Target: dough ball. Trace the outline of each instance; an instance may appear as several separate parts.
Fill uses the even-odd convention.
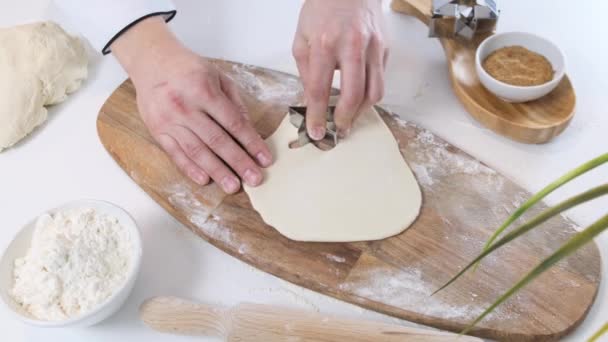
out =
[[[41,22],[0,29],[0,89],[0,151],[11,146],[23,138],[47,119],[47,112],[44,106],[56,104],[65,100],[69,94],[77,90],[87,75],[87,54],[83,43],[76,37],[69,36],[58,24],[50,22]]]
[[[44,105],[44,100],[42,82],[32,74],[22,74],[16,70],[10,69],[6,70],[0,67],[0,92],[1,96],[0,119],[0,151],[4,148],[9,147],[23,138],[36,127],[44,122],[47,117],[47,111]]]

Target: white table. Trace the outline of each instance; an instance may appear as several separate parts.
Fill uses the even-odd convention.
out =
[[[138,321],[137,310],[142,300],[153,295],[177,295],[228,305],[246,301],[279,304],[347,316],[392,322],[397,320],[343,303],[294,286],[255,269],[225,254],[193,235],[170,216],[130,180],[105,151],[98,139],[95,124],[98,111],[104,101],[126,76],[112,57],[97,57],[91,62],[90,77],[84,87],[65,103],[50,109],[50,121],[17,147],[0,154],[0,209],[3,223],[0,232],[0,248],[4,248],[23,224],[45,210],[67,201],[82,198],[104,199],[122,206],[134,216],[143,231],[145,254],[142,271],[133,294],[121,312],[101,325],[81,330],[50,330],[28,327],[11,318],[5,310],[0,310],[2,340],[86,341],[129,340],[164,341],[192,338],[157,334],[147,329]],[[496,135],[473,121],[454,96],[449,85],[444,55],[437,40],[426,38],[426,28],[414,19],[386,11],[393,45],[387,80],[385,103],[398,107],[405,118],[423,125],[506,175],[530,191],[536,191],[565,171],[608,150],[608,115],[605,92],[608,87],[608,48],[606,44],[608,2],[596,0],[578,1],[576,8],[570,1],[536,0],[503,0],[499,31],[529,31],[548,37],[562,47],[568,58],[568,72],[578,93],[577,114],[569,128],[552,143],[536,146],[519,144]],[[201,54],[273,68],[295,73],[295,65],[290,55],[291,40],[295,30],[300,0],[216,0],[196,1],[177,0],[180,12],[173,23],[175,30],[187,44]],[[608,233],[597,238],[603,256],[603,282],[595,303],[587,318],[568,339],[580,342],[608,320]],[[24,0],[0,5],[0,27],[41,19],[62,17],[47,1]],[[552,203],[607,180],[608,166],[594,171],[548,199]],[[583,226],[606,213],[608,197],[571,211],[567,214]]]

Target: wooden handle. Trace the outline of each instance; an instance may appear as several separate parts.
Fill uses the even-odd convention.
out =
[[[432,5],[431,0],[393,0],[391,3],[391,7],[394,11],[402,13],[413,16],[417,18],[424,23],[428,25],[430,24],[431,17]]]
[[[140,307],[140,317],[145,324],[158,331],[162,332],[186,335],[199,335],[225,337],[229,328],[223,324],[227,321],[227,310],[223,308],[207,306],[175,297],[155,297],[145,301]]]
[[[191,335],[211,335],[221,337],[229,341],[283,341],[290,338],[295,338],[299,341],[347,341],[351,342],[380,341],[454,341],[458,335],[449,333],[364,321],[342,319],[290,309],[266,305],[245,303],[230,309],[213,307],[173,297],[155,297],[144,302],[140,309],[141,319],[149,326],[157,331]],[[466,342],[482,340],[473,337],[462,336],[456,340]]]

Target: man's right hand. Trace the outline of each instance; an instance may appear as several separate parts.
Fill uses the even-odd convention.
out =
[[[261,167],[268,167],[272,162],[272,156],[265,143],[253,127],[236,85],[213,65],[185,47],[172,35],[162,18],[154,17],[142,21],[118,38],[111,46],[112,52],[127,71],[136,87],[138,107],[142,118],[153,136],[183,173],[199,184],[204,185],[211,179],[220,185],[225,192],[233,193],[239,190],[242,181],[249,186],[258,186],[262,181]]]

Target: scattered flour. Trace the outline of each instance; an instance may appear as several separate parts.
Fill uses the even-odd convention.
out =
[[[343,263],[347,261],[346,260],[344,257],[342,257],[328,253],[324,253],[325,256],[328,260],[339,263]]]
[[[407,121],[399,116],[398,114],[392,113],[391,115],[395,120],[395,121],[400,127],[405,128],[412,126],[416,126],[416,125]]]
[[[422,129],[413,144],[425,145],[426,152],[418,152],[418,157],[427,161],[426,165],[427,171],[436,174],[441,171],[441,175],[445,175],[461,173],[473,175],[483,174],[488,175],[494,175],[496,172],[474,159],[459,153],[448,151],[448,143],[437,141],[432,133],[427,130]]]
[[[231,231],[222,225],[220,217],[210,213],[194,195],[190,187],[184,184],[173,184],[164,191],[169,194],[168,199],[171,204],[187,215],[188,220],[208,236],[214,239],[221,241],[230,246],[234,247],[240,254],[244,254],[249,247],[245,244],[238,244],[233,239]]]
[[[526,193],[522,192],[519,192],[516,196],[516,197],[511,203],[514,208],[518,208],[526,201],[528,197]]]
[[[484,175],[492,178],[487,180],[494,182],[498,189],[502,186],[503,179],[497,175],[495,171],[487,167],[478,161],[462,153],[455,151],[450,151],[447,143],[439,140],[429,131],[404,120],[394,113],[393,117],[399,126],[404,128],[413,127],[418,130],[418,135],[412,140],[407,142],[407,148],[415,152],[413,156],[408,161],[420,184],[430,189],[433,185],[440,182],[445,177],[457,174],[478,175]]]
[[[117,219],[97,212],[93,209],[72,209],[62,212],[41,215],[37,220],[30,247],[25,256],[15,261],[14,278],[15,282],[11,292],[12,297],[31,314],[38,319],[53,321],[63,320],[89,312],[116,292],[124,283],[132,262],[132,242],[128,233],[119,223]]]
[[[561,213],[560,215],[565,221],[567,225],[567,227],[564,232],[568,232],[573,231],[579,232],[583,230],[584,228],[572,221],[565,213]]]
[[[184,184],[174,184],[165,189],[165,192],[169,194],[168,199],[171,204],[184,212],[188,213],[190,221],[195,224],[201,224],[205,222],[210,214],[207,210],[194,195],[190,189],[190,187]]]
[[[262,76],[258,77],[252,71],[254,67],[247,65],[241,65],[233,64],[232,69],[233,73],[229,75],[235,82],[245,88],[248,93],[254,96],[261,101],[266,101],[283,103],[287,104],[303,92],[303,88],[299,81],[295,77],[291,78],[282,78],[280,82],[265,82],[266,78]],[[271,75],[279,72],[273,71],[268,71]]]
[[[414,173],[416,174],[418,182],[419,182],[424,185],[429,186],[433,185],[434,181],[429,174],[425,166],[423,165],[413,163],[410,165]]]
[[[424,315],[448,319],[458,318],[461,319],[469,319],[474,318],[484,310],[478,305],[468,305],[456,306],[448,304],[443,301],[437,296],[431,296],[433,286],[422,279],[421,271],[418,269],[412,269],[402,270],[397,273],[389,272],[379,269],[375,269],[365,276],[364,280],[347,282],[340,284],[341,289],[362,297],[384,303],[390,303],[394,306],[420,313]]]
[[[209,219],[204,222],[190,221],[194,224],[206,234],[214,239],[219,240],[231,246],[235,246],[231,231],[227,228],[221,224],[221,222],[219,218],[215,216],[211,216]],[[241,250],[242,248],[246,248],[245,246],[239,245],[236,250]]]

